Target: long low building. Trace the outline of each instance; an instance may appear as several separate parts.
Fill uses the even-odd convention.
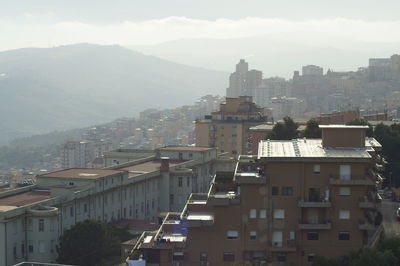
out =
[[[55,262],[57,255],[56,247],[59,238],[63,231],[78,222],[88,219],[95,219],[107,222],[117,221],[123,219],[133,219],[157,221],[160,213],[183,209],[187,198],[192,192],[204,192],[208,190],[210,181],[215,171],[233,169],[234,164],[232,159],[217,153],[216,148],[186,147],[165,147],[155,151],[155,155],[131,161],[103,169],[68,169],[49,173],[37,176],[37,184],[21,188],[0,191],[0,265],[8,266],[25,261],[48,262]]]

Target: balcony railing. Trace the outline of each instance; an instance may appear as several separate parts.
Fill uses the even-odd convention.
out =
[[[333,227],[332,226],[331,222],[327,220],[325,221],[312,222],[306,221],[301,221],[300,219],[299,224],[299,229],[304,230],[329,230]]]
[[[340,176],[330,175],[330,177],[329,181],[331,185],[345,185],[349,186],[358,185],[370,186],[374,186],[377,184],[372,180],[366,175],[351,175],[351,177],[349,178],[344,178]]]
[[[301,200],[298,203],[298,207],[303,208],[328,208],[332,206],[331,202],[330,201],[326,201],[321,199],[321,200]]]
[[[286,241],[273,241],[271,242],[270,251],[273,252],[296,252],[297,250],[297,246],[295,240],[288,240]]]

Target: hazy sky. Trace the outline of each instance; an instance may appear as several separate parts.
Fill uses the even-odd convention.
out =
[[[129,45],[150,44],[185,38],[230,38],[278,33],[287,33],[290,38],[291,33],[307,32],[307,36],[314,36],[316,41],[320,32],[333,39],[342,38],[353,40],[380,42],[400,42],[400,0],[394,0],[290,0],[197,0],[112,0],[0,0],[0,50],[4,50],[25,47],[44,47],[83,42]],[[310,43],[315,40],[310,37]]]

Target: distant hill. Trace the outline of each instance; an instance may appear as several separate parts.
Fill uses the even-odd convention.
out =
[[[291,78],[294,70],[300,70],[303,65],[314,64],[324,67],[324,72],[329,68],[339,71],[355,71],[358,67],[367,66],[369,57],[389,57],[395,53],[399,53],[399,43],[390,43],[374,42],[371,38],[371,42],[356,41],[352,39],[337,39],[321,32],[318,36],[319,42],[311,42],[317,37],[306,31],[293,34],[273,34],[262,36],[246,37],[230,39],[182,39],[153,45],[129,46],[129,48],[151,55],[183,64],[231,72],[235,71],[235,66],[241,57],[247,60],[250,68],[264,71],[264,77],[279,76]]]
[[[206,94],[223,94],[228,84],[228,73],[187,66],[160,59],[156,57],[144,55],[119,46],[105,46],[86,44],[79,44],[50,48],[29,48],[0,52],[0,145],[7,143],[11,139],[58,130],[63,130],[80,127],[86,127],[94,124],[106,122],[122,116],[134,116],[140,111],[147,108],[167,108],[192,103],[198,98]]]

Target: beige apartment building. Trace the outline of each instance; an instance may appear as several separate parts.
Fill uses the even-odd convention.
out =
[[[240,156],[234,172],[218,172],[207,194],[192,194],[181,213],[170,213],[157,232],[144,232],[135,247],[129,259],[135,262],[141,259],[145,260],[147,265],[271,265],[311,265],[316,255],[336,258],[363,247],[374,247],[382,234],[381,215],[378,210],[380,198],[376,191],[382,179],[377,170],[382,168],[379,152],[382,146],[374,139],[365,137],[366,126],[322,126],[322,139],[300,139],[289,141],[276,141],[268,140],[260,141],[258,156]]]
[[[220,104],[220,110],[213,112],[204,119],[196,121],[195,129],[196,139],[196,146],[211,147],[217,147],[220,152],[227,152],[233,156],[237,156],[240,154],[247,154],[251,152],[249,128],[267,121],[266,110],[257,106],[252,100],[252,97],[246,96],[241,96],[237,98],[226,98],[225,102]]]
[[[120,154],[110,153],[108,162],[112,163],[116,160],[121,160],[121,164],[115,165],[105,169],[73,168],[36,176],[37,184],[21,188],[7,189],[0,190],[0,265],[8,266],[25,261],[48,262],[55,262],[57,256],[56,247],[59,238],[63,231],[78,222],[88,219],[95,219],[107,222],[117,221],[123,219],[157,221],[161,213],[165,212],[183,210],[189,195],[194,192],[206,192],[216,171],[234,169],[234,164],[232,159],[217,153],[216,148],[175,146],[161,148],[155,151],[151,157],[146,151],[132,151],[122,150]],[[124,155],[134,159],[122,163]],[[135,157],[134,152],[140,153]]]

